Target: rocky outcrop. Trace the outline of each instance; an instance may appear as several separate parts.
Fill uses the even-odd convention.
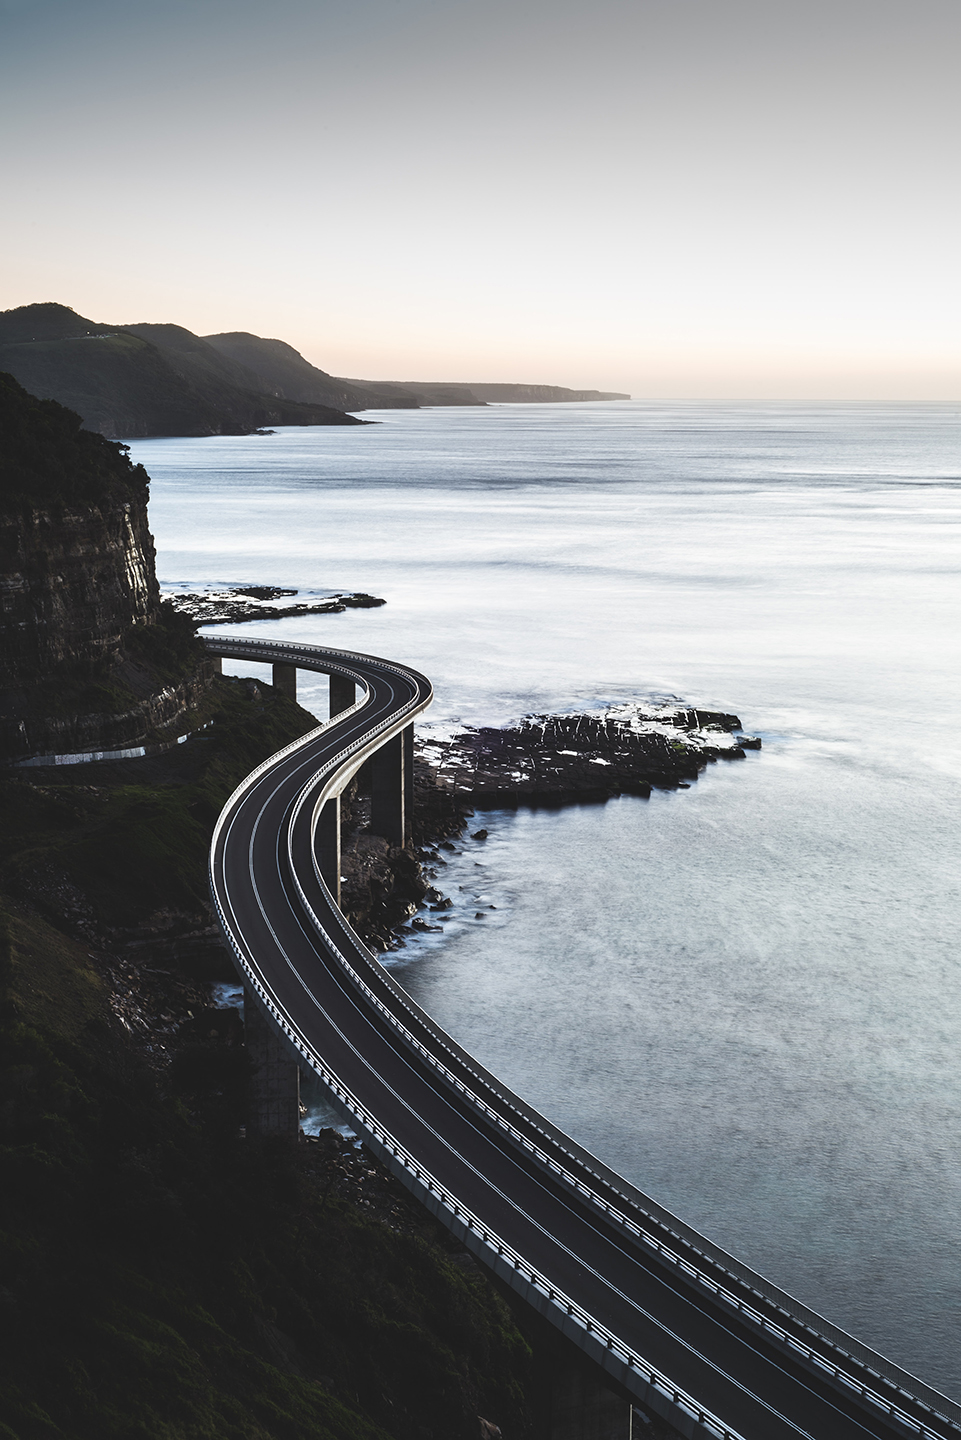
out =
[[[132,466],[122,448],[81,429],[80,418],[51,401],[36,401],[7,376],[0,389],[0,423],[5,441],[0,508],[0,745],[4,759],[136,745],[173,728],[199,699],[214,672],[188,621],[162,604],[155,572],[155,551],[147,520],[148,480],[143,468]]]
[[[418,774],[425,802],[437,807],[440,795],[448,795],[451,804],[487,806],[558,803],[577,798],[602,798],[624,793],[648,796],[653,788],[685,788],[713,760],[744,758],[745,749],[761,749],[760,739],[740,734],[742,724],[736,715],[678,707],[628,704],[597,712],[532,716],[511,727],[466,730],[456,735],[421,739],[417,750]]]
[[[363,592],[329,592],[326,598],[314,602],[278,603],[299,593],[297,589],[261,585],[226,589],[211,588],[200,592],[179,592],[170,594],[169,599],[175,610],[189,617],[196,625],[231,624],[257,620],[276,619],[328,613],[343,613],[346,609],[375,608],[387,603],[382,599]]]

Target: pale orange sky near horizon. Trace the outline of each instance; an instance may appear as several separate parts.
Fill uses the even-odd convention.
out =
[[[200,333],[239,329],[286,340],[331,373],[369,378],[533,381],[629,391],[636,396],[961,400],[961,304],[957,282],[960,6],[947,0],[765,3],[755,0],[597,0],[590,8],[560,0],[277,0],[270,8],[244,0],[0,0],[0,67],[5,153],[0,308],[55,299],[100,322],[173,321]]]

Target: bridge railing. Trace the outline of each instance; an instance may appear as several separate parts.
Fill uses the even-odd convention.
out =
[[[500,1260],[507,1265],[569,1319],[577,1323],[633,1371],[720,1440],[745,1440],[741,1433],[730,1428],[626,1344],[538,1271],[535,1267],[470,1210],[396,1139],[346,1086],[287,1019],[268,992],[252,963],[234,939],[232,930],[215,894],[214,898],[222,928],[231,941],[235,958],[248,983],[297,1057],[317,1074],[342,1108],[417,1184]],[[321,1010],[331,1027],[337,1028],[331,1017]]]
[[[609,1190],[608,1180],[584,1166],[579,1157],[564,1146],[559,1146],[542,1126],[536,1127],[552,1146],[554,1154],[533,1141],[461,1079],[429,1047],[419,1040],[358,972],[323,925],[304,890],[293,855],[292,836],[304,807],[313,801],[315,816],[324,803],[340,759],[335,756],[306,783],[292,810],[287,833],[288,857],[299,899],[324,946],[356,988],[390,1024],[394,1031],[479,1113],[493,1123],[580,1196],[653,1251],[688,1280],[692,1280],[784,1346],[925,1439],[941,1440],[941,1432],[932,1430],[847,1368],[869,1368],[811,1326],[803,1325],[820,1347],[804,1342],[795,1329],[787,1329],[716,1278],[717,1261],[677,1234],[688,1255],[679,1252],[625,1212],[638,1208],[628,1195],[621,1194],[626,1210],[618,1209],[554,1157],[559,1150]],[[961,1425],[905,1390],[911,1401],[961,1434]],[[431,1025],[432,1033],[453,1058],[455,1048],[441,1028]],[[402,994],[395,997],[411,1016],[420,1019],[423,1013]],[[334,907],[335,902],[315,860],[314,874]],[[511,1093],[498,1088],[501,1096],[516,1111]],[[894,1384],[878,1371],[868,1372],[883,1384]],[[771,1305],[770,1297],[755,1289],[756,1299]],[[778,1306],[787,1319],[803,1326],[796,1316]],[[475,1072],[475,1078],[486,1087],[487,1072]],[[829,1360],[824,1351],[839,1355],[839,1361]],[[693,1252],[706,1268],[687,1257]],[[741,1278],[727,1272],[735,1283]],[[661,1222],[649,1217],[659,1229]]]
[[[509,1091],[497,1084],[498,1099],[540,1132],[555,1154],[533,1141],[464,1082],[410,1031],[349,962],[319,920],[305,893],[290,852],[291,870],[301,902],[325,947],[351,981],[411,1047],[477,1110],[576,1192],[683,1275],[703,1287],[743,1317],[922,1440],[943,1440],[943,1430],[934,1430],[822,1352],[825,1347],[887,1386],[895,1383],[843,1350],[813,1327],[803,1326],[823,1347],[819,1351],[776,1322],[608,1201],[554,1157],[560,1152],[610,1192],[612,1179],[586,1166],[582,1155],[564,1146]],[[399,1143],[345,1086],[290,1023],[268,994],[250,958],[245,955],[221,905],[211,867],[211,889],[221,926],[250,985],[290,1045],[385,1152],[475,1237],[572,1321],[720,1440],[743,1440],[739,1433],[726,1426],[549,1281],[489,1228]],[[314,821],[341,767],[367,753],[409,721],[409,715],[427,707],[415,699],[328,760],[303,787],[288,822],[288,845],[304,806],[314,800]],[[299,647],[261,641],[222,641],[212,636],[214,653],[280,652],[288,663],[297,657],[305,668],[331,667],[335,663]],[[262,774],[364,704],[366,695],[356,705],[289,745],[256,768],[236,789],[218,821],[214,839],[235,802]],[[421,1025],[427,1020],[432,1035],[451,1056],[470,1067],[471,1059],[388,978],[393,996]],[[905,1398],[960,1434],[961,1424],[898,1386]],[[719,1263],[677,1232],[672,1232],[684,1252],[693,1253],[717,1273]],[[369,662],[371,657],[339,651],[338,660]],[[474,1077],[485,1087],[495,1079],[479,1068]],[[640,1209],[632,1196],[619,1192],[628,1211]],[[335,668],[364,685],[364,678],[344,665]],[[385,661],[376,663],[406,679],[406,671]],[[315,877],[335,904],[316,864]],[[770,1306],[772,1298],[755,1289],[756,1298]],[[656,1228],[663,1228],[659,1217],[646,1216]],[[785,1318],[804,1324],[781,1306]],[[727,1271],[733,1281],[744,1284],[741,1277]]]

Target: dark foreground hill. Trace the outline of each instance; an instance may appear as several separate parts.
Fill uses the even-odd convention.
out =
[[[97,323],[53,302],[0,312],[0,369],[10,373],[35,396],[56,400],[80,414],[85,426],[112,438],[160,435],[246,434],[269,425],[359,424],[355,417],[324,403],[304,403],[261,391],[256,377],[195,335],[179,326],[138,324],[121,326]]]
[[[239,1015],[210,1008],[208,980],[232,976],[226,954],[179,937],[207,928],[205,858],[212,821],[234,784],[255,764],[316,722],[269,686],[218,678],[206,696],[194,739],[158,758],[0,775],[0,1310],[5,1338],[0,1351],[0,1435],[16,1440],[479,1440],[478,1414],[503,1427],[507,1440],[532,1440],[529,1408],[530,1352],[496,1290],[367,1157],[347,1146],[242,1139],[248,1068]]]

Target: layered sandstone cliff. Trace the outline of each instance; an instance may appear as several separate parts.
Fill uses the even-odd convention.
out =
[[[187,621],[161,605],[147,515],[148,481],[143,469],[130,464],[122,448],[81,429],[79,417],[51,401],[37,401],[8,376],[0,376],[0,431],[3,441],[0,487],[0,752],[7,761],[34,755],[118,748],[163,738],[178,725],[209,683],[211,668]]]

